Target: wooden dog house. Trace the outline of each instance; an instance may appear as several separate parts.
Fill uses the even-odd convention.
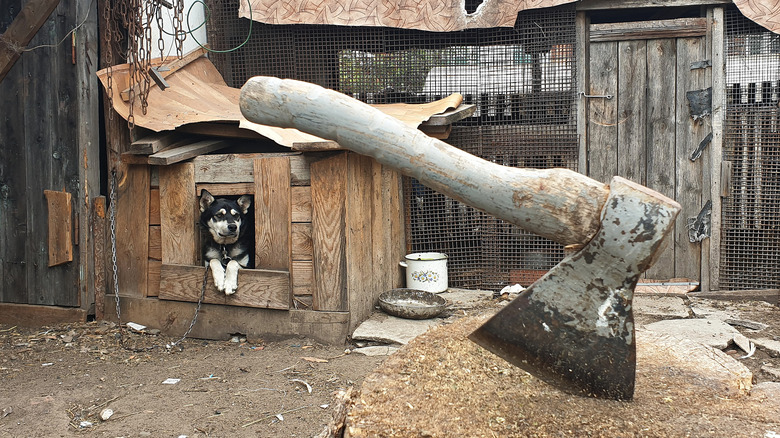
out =
[[[199,53],[176,62],[181,73],[167,77],[172,89],[151,91],[148,112],[134,116],[137,125],[158,128],[133,142],[123,141],[117,164],[115,216],[118,291],[122,322],[133,321],[171,333],[183,333],[188,327],[203,290],[203,304],[192,336],[219,339],[238,332],[251,337],[303,335],[327,342],[343,342],[353,329],[371,314],[380,293],[403,285],[399,262],[406,252],[401,175],[368,157],[342,150],[335,142],[257,125],[254,131],[238,127],[238,89],[227,87],[206,58]],[[238,291],[229,297],[217,291],[201,257],[198,200],[204,188],[216,196],[252,195],[255,246],[254,268],[240,270]],[[424,107],[424,117],[416,112],[421,106],[394,106],[384,111],[402,111],[414,126],[428,118],[422,129],[431,135],[446,136],[453,120],[470,116],[473,106],[459,107],[460,97]],[[127,86],[121,67],[114,67],[114,106],[124,117],[128,106],[117,92]],[[98,317],[112,316],[103,302],[95,304]],[[228,124],[204,121],[212,110]],[[195,117],[183,124],[178,118]]]
[[[397,265],[404,252],[400,176],[372,159],[344,151],[205,155],[170,166],[128,165],[126,176],[118,186],[117,241],[122,320],[141,323],[175,332],[186,329],[195,307],[182,303],[199,301],[205,269],[200,254],[197,199],[204,187],[216,196],[247,194],[254,195],[255,269],[240,270],[238,292],[230,297],[217,292],[208,274],[202,309],[193,336],[217,339],[238,332],[253,337],[303,335],[330,342],[344,340],[351,330],[371,312],[379,292],[402,285]]]

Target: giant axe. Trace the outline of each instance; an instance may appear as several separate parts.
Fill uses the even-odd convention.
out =
[[[337,142],[342,147],[373,158],[439,192],[531,232],[565,245],[581,246],[580,250],[566,258],[470,335],[470,339],[510,362],[549,382],[569,390],[599,397],[626,400],[633,398],[635,376],[635,342],[632,306],[633,292],[640,275],[655,261],[680,209],[676,202],[656,192],[619,177],[614,177],[608,186],[568,169],[517,169],[486,161],[429,136],[370,106],[345,95],[310,83],[267,77],[253,77],[242,87],[240,99],[241,112],[248,120],[260,124],[295,129]]]

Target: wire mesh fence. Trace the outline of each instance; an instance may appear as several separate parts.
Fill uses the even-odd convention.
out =
[[[251,23],[247,20],[237,18],[238,1],[209,0],[209,42],[213,50],[224,50],[248,41],[237,50],[211,54],[211,58],[230,86],[239,87],[253,75],[270,75],[307,81],[342,92],[368,103],[427,103],[457,92],[464,96],[464,103],[477,105],[474,115],[455,124],[447,143],[483,158],[506,166],[540,168],[563,167],[577,170],[577,141],[575,111],[575,11],[573,6],[520,12],[515,28],[483,29],[444,33],[388,28],[305,25],[286,26]],[[426,188],[412,178],[404,181],[408,252],[433,251],[448,253],[451,287],[497,288],[510,283],[529,284],[560,261],[564,253],[561,246],[533,235]]]
[[[728,186],[729,196],[724,199],[722,210],[722,225],[720,273],[720,289],[759,289],[780,287],[780,110],[778,106],[780,91],[780,36],[770,32],[747,19],[735,8],[730,8],[726,14],[726,87],[727,105],[724,138],[724,160],[731,165],[730,182]]]

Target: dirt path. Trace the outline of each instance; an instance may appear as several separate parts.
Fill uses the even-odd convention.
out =
[[[170,354],[163,345],[176,340],[158,335],[132,334],[109,323],[95,322],[30,329],[0,325],[0,437],[70,437],[78,435],[102,437],[310,437],[321,431],[331,418],[335,391],[353,386],[359,390],[364,378],[385,364],[385,356],[369,357],[354,353],[345,355],[345,346],[323,346],[304,339],[255,343],[187,339]],[[526,436],[531,429],[539,436],[572,435],[565,431],[579,424],[604,424],[635,436],[685,435],[686,421],[678,420],[679,429],[657,426],[650,431],[622,428],[644,425],[625,416],[633,413],[632,407],[563,396],[546,389],[535,395],[510,388],[501,389],[502,399],[486,408],[487,415],[481,417],[476,409],[462,420],[470,422],[492,421],[498,436]],[[780,309],[773,306],[712,302],[726,311],[737,309],[744,318],[768,325],[759,335],[780,340]],[[760,427],[745,419],[751,406],[736,400],[716,414],[735,416],[734,427],[719,436],[755,436]],[[479,349],[478,361],[491,364],[479,373],[501,377],[476,386],[488,388],[504,379],[530,379],[489,353]],[[760,370],[768,365],[780,369],[780,359],[760,350],[751,358],[740,361],[753,371],[759,383],[779,379]],[[672,419],[681,411],[661,398],[647,402]],[[430,410],[419,414],[429,421],[438,411],[450,413],[456,408],[430,404]],[[127,344],[141,347],[156,346],[152,351],[134,352],[121,347],[118,341],[121,332]],[[472,345],[465,343],[463,357],[448,355],[454,362],[469,364]],[[444,366],[435,369],[442,378],[456,378],[458,368]],[[467,314],[496,312],[496,302]],[[115,413],[106,421],[99,420],[99,413],[107,407]],[[690,400],[689,412],[696,412],[696,394],[681,400]],[[559,422],[543,423],[550,427],[530,429],[526,425],[540,425],[548,417]],[[441,338],[442,352],[452,352],[447,339]],[[690,436],[711,436],[704,427]],[[409,349],[403,348],[390,359],[401,358]],[[422,366],[427,362],[417,358],[408,365]],[[513,409],[514,403],[541,401],[523,405],[522,409]],[[706,426],[708,419],[701,415],[695,418]],[[637,322],[656,320],[637,315]],[[179,379],[175,384],[164,384],[165,379]],[[409,381],[414,376],[407,374],[399,382]],[[745,352],[733,351],[736,358]],[[390,419],[401,420],[394,412]],[[446,322],[456,322],[452,315]]]

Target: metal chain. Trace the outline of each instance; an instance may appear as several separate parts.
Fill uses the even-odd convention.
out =
[[[116,170],[114,169],[111,173],[110,195],[109,193],[110,203],[109,217],[110,227],[111,254],[115,303],[118,324],[120,328],[120,336],[119,341],[121,346],[126,349],[134,352],[149,351],[156,348],[162,348],[158,345],[142,348],[127,347],[122,333],[121,310],[119,294],[117,254],[116,235]],[[165,348],[169,351],[186,339],[191,332],[195,325],[204,299],[209,269],[205,268],[201,291],[193,317],[187,329],[180,339],[174,342],[165,344]]]

